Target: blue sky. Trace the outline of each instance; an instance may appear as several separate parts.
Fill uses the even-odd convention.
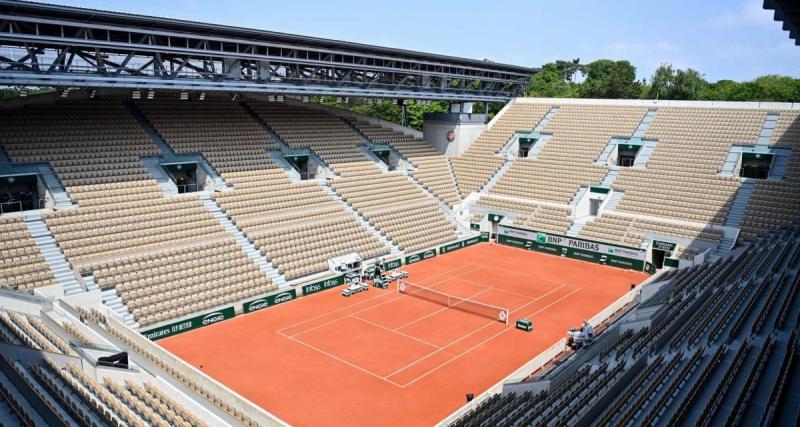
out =
[[[763,0],[509,0],[479,1],[466,0],[455,2],[406,0],[398,2],[339,0],[333,1],[173,0],[49,0],[54,3],[247,27],[322,37],[473,58],[486,58],[515,65],[536,66],[558,59],[581,58],[583,63],[602,58],[630,60],[637,67],[639,78],[648,78],[660,63],[668,62],[679,68],[691,67],[701,71],[710,82],[723,79],[746,80],[765,74],[781,74],[800,77],[800,46],[794,46],[779,22],[773,21],[771,12],[762,9]]]

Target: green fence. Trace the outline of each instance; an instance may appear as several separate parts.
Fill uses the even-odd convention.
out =
[[[437,254],[437,249],[431,249],[415,254],[414,254],[405,258],[405,264],[408,265],[422,261],[428,259],[435,257]]]
[[[234,307],[227,307],[216,311],[177,322],[142,332],[142,335],[151,340],[156,340],[164,338],[223,321],[235,317],[235,312]]]
[[[610,245],[599,242],[556,235],[501,225],[498,230],[498,243],[546,253],[628,269],[643,271],[646,254],[642,249]]]
[[[325,290],[344,284],[345,279],[344,275],[338,276],[303,286],[302,291],[303,295],[313,294]]]
[[[677,259],[669,258],[665,258],[664,261],[664,266],[667,267],[678,268],[679,266],[679,260]]]
[[[387,261],[384,262],[384,270],[387,271],[396,269],[402,266],[402,260],[403,259],[399,258],[398,259]]]
[[[296,299],[297,297],[295,289],[290,289],[284,292],[267,296],[243,303],[243,312],[248,313],[283,303]]]

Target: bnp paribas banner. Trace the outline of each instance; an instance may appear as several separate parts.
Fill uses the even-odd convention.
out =
[[[243,303],[243,312],[248,313],[259,310],[293,300],[297,297],[295,289],[290,289],[286,291],[276,294],[270,295],[247,302]]]
[[[643,271],[646,257],[646,251],[640,249],[628,247],[612,245],[583,239],[579,239],[508,226],[500,225],[498,229],[498,243],[514,246],[567,257],[610,265],[617,267]]]
[[[235,317],[235,312],[234,307],[227,307],[222,309],[209,313],[180,321],[146,331],[142,332],[142,335],[151,340],[156,340],[164,338],[223,321]]]

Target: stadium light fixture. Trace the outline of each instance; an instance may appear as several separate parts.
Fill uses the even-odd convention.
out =
[[[238,94],[234,94],[231,99],[233,100],[231,101],[236,101],[240,99],[241,98],[240,94],[236,93]]]
[[[69,87],[62,90],[60,96],[62,98],[67,98],[69,95],[71,88],[70,89]]]
[[[180,100],[181,100],[185,101],[189,99],[189,93],[184,91],[180,93]]]
[[[139,90],[135,90],[133,91],[132,92],[132,99],[137,100],[141,99],[141,91]]]
[[[19,90],[19,96],[22,97],[27,97],[28,95],[28,89],[25,87],[24,87]]]
[[[199,98],[199,100],[203,101],[204,99],[205,101],[206,94],[205,92],[201,92]]]
[[[284,102],[285,98],[284,99],[284,95],[278,95],[277,97],[277,101],[280,102]]]
[[[97,91],[93,89],[92,89],[89,95],[90,99],[95,99]]]
[[[147,94],[147,99],[149,100],[153,100],[154,98],[155,92],[153,90],[149,90]]]
[[[268,95],[268,101],[271,102],[275,102],[276,99],[274,95]]]

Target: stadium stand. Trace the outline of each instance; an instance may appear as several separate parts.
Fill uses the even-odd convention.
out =
[[[708,425],[711,421],[733,425],[796,424],[799,416],[796,406],[796,364],[799,304],[796,295],[800,254],[800,225],[772,233],[718,261],[675,271],[659,279],[657,292],[650,298],[633,307],[587,347],[566,355],[534,377],[484,401],[453,424],[458,426],[567,425]]]
[[[479,224],[488,212],[504,213],[516,227],[641,248],[657,235],[687,241],[673,255],[689,265],[703,252],[713,261],[669,272],[658,279],[656,295],[629,308],[590,347],[568,355],[510,392],[487,399],[456,423],[460,425],[570,424],[595,418],[602,425],[687,425],[711,415],[735,424],[797,416],[786,407],[795,394],[797,314],[796,290],[800,232],[795,226],[800,210],[800,116],[796,110],[699,106],[649,106],[517,99],[461,156],[444,156],[426,141],[355,116],[335,113],[294,102],[269,102],[257,97],[234,100],[210,94],[206,100],[153,99],[130,101],[120,97],[36,103],[6,110],[0,126],[0,144],[14,165],[48,162],[75,206],[0,216],[0,287],[38,296],[61,282],[65,270],[53,263],[53,250],[67,262],[67,275],[74,275],[82,291],[96,285],[118,316],[108,320],[100,311],[81,310],[82,322],[9,311],[0,312],[0,342],[49,353],[49,360],[1,360],[67,424],[202,425],[205,421],[185,399],[209,405],[239,423],[255,426],[255,420],[196,372],[188,373],[174,366],[175,360],[133,337],[130,328],[153,328],[224,306],[231,306],[284,288],[259,263],[258,256],[295,284],[330,272],[329,259],[355,252],[365,259],[429,249],[467,236],[453,209],[466,209],[463,218]],[[77,348],[109,344],[129,350],[186,389],[179,399],[150,376],[129,381],[91,376],[77,361],[84,354]],[[779,116],[766,146],[791,149],[782,179],[746,179],[720,173],[731,149],[757,142],[767,116]],[[167,196],[141,159],[198,154],[221,177],[223,188]],[[641,137],[658,142],[644,167],[610,167],[597,161],[613,138],[632,138],[648,113],[652,118]],[[576,202],[588,186],[604,186],[618,195],[618,202],[577,227]],[[271,155],[301,150],[319,158],[326,173],[312,179],[296,179]],[[39,416],[1,374],[0,395],[7,396],[0,412],[21,422],[37,424]],[[745,183],[753,183],[738,225],[741,248],[727,255],[705,249],[725,246],[732,227],[728,220]],[[535,129],[550,139],[529,159],[506,152],[515,135]],[[390,171],[364,151],[367,143],[389,146],[412,166]],[[55,249],[43,249],[40,232],[55,239]],[[630,320],[637,315],[650,319],[644,327]]]
[[[772,147],[784,147],[792,149],[784,181],[768,181],[760,180],[755,184],[741,223],[743,238],[752,239],[770,230],[787,226],[796,220],[797,214],[800,209],[800,149],[800,112],[782,109],[769,143]]]
[[[740,177],[725,177],[718,174],[728,152],[733,144],[752,144],[756,141],[767,112],[762,110],[720,109],[698,108],[659,108],[644,137],[658,139],[658,146],[649,160],[646,169],[624,168],[613,186],[624,191],[625,195],[619,205],[619,210],[705,223],[723,224],[740,183]]]
[[[234,191],[214,194],[213,198],[232,221],[289,280],[327,270],[327,259],[357,251],[364,259],[386,254],[389,250],[365,229],[328,195],[316,181],[294,182],[267,156],[267,150],[276,150],[280,145],[236,102],[215,97],[199,102],[165,101],[141,101],[137,105],[176,153],[202,153],[227,182],[233,185]],[[352,239],[340,239],[342,235],[352,236]]]
[[[412,176],[441,200],[451,206],[458,203],[461,199],[449,159],[441,154],[431,145],[425,141],[361,120],[363,121],[352,121],[352,124],[374,143],[390,145],[415,165],[416,169],[412,172]]]
[[[462,156],[451,159],[453,170],[456,177],[462,198],[482,188],[504,163],[502,159],[495,155],[517,131],[531,132],[550,109],[550,105],[513,103],[493,126],[479,136],[470,146]]]
[[[28,293],[32,293],[34,288],[53,285],[56,281],[26,226],[20,216],[2,216],[0,220],[0,286],[6,287]]]
[[[593,164],[612,136],[629,135],[633,133],[647,110],[642,107],[630,107],[610,106],[600,109],[591,106],[567,105],[560,107],[558,111],[543,128],[543,132],[552,133],[552,137],[543,148],[536,159],[521,158],[514,162],[508,170],[491,189],[490,193],[507,195],[564,204],[569,204],[581,186],[598,185],[607,173],[607,168]]]

